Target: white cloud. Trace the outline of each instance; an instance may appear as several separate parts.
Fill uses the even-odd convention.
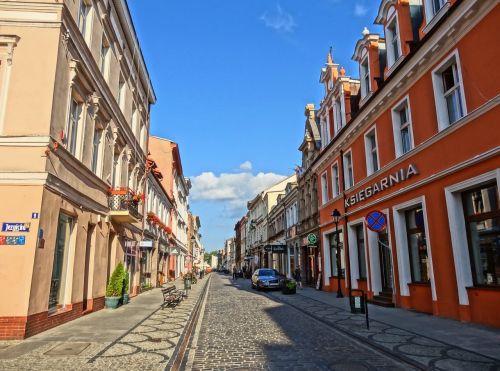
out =
[[[190,198],[194,201],[202,201],[221,202],[224,206],[224,213],[227,217],[244,216],[247,202],[252,199],[260,192],[286,178],[286,176],[273,173],[263,173],[253,174],[249,172],[235,173],[222,173],[218,176],[212,172],[204,172],[197,176],[190,177],[192,184],[192,188],[190,192]]]
[[[355,4],[354,11],[355,16],[363,16],[367,14],[368,10],[368,8],[359,2]]]
[[[246,161],[241,164],[240,165],[239,167],[241,170],[248,171],[252,169],[252,163],[250,161]]]
[[[279,4],[276,5],[276,11],[271,14],[267,12],[261,15],[260,19],[264,22],[266,26],[271,28],[279,32],[293,32],[296,25],[295,21],[292,15],[283,10]]]

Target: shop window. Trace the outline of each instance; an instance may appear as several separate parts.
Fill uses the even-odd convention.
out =
[[[365,136],[365,150],[367,166],[367,172],[369,176],[379,170],[378,149],[377,144],[375,128],[368,132]]]
[[[471,267],[474,285],[481,286],[500,286],[500,217],[499,200],[497,183],[493,182],[465,192],[462,195],[465,222],[466,226]]]
[[[49,311],[57,309],[59,305],[64,304],[65,296],[65,290],[67,278],[68,264],[68,251],[72,232],[74,224],[73,218],[62,213],[59,216],[57,229],[56,242],[53,263],[48,307]]]
[[[332,166],[332,182],[333,196],[334,198],[339,196],[340,195],[340,191],[339,174],[338,164],[337,163]]]
[[[408,243],[410,266],[412,282],[420,282],[427,283],[430,281],[429,274],[429,265],[427,246],[424,223],[424,219],[422,207],[418,205],[418,207],[405,211],[405,215]]]
[[[438,122],[440,130],[444,129],[457,121],[466,114],[466,109],[463,88],[463,83],[459,64],[458,53],[456,52],[439,67],[432,74]]]
[[[337,246],[338,246],[340,250],[340,265],[341,269],[340,273],[340,277],[344,277],[345,273],[344,254],[343,233],[340,229],[338,232],[339,233],[335,232],[329,235],[328,236],[330,246],[331,268],[331,277],[338,277],[337,258],[337,251],[338,253]]]
[[[328,193],[327,178],[327,174],[326,172],[322,174],[321,179],[322,200],[322,204],[325,204],[327,201],[328,203]]]
[[[77,145],[80,122],[82,121],[82,114],[83,104],[78,101],[74,98],[71,99],[67,128],[67,149],[72,155],[76,156]]]
[[[361,223],[361,225],[356,226],[356,233],[358,260],[359,278],[362,279],[366,279],[367,275],[366,268],[365,242],[364,233],[364,227]]]
[[[368,57],[367,57],[361,62],[360,66],[361,86],[361,99],[365,98],[370,92],[370,74],[368,61]]]
[[[408,152],[413,148],[413,140],[412,129],[409,105],[409,100],[410,99],[406,98],[394,108],[392,110],[392,119],[395,145],[396,157],[399,157]]]
[[[343,157],[343,162],[345,178],[344,183],[345,186],[344,189],[348,189],[352,187],[354,184],[353,166],[352,159],[352,154],[349,150],[349,152],[344,154]]]

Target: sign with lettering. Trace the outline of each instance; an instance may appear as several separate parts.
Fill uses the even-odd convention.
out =
[[[286,251],[286,245],[266,245],[265,244],[264,249],[266,252],[281,253],[285,253]]]
[[[390,188],[396,185],[409,179],[413,176],[419,174],[419,173],[415,165],[411,164],[407,168],[403,168],[381,179],[377,182],[365,188],[345,199],[345,207],[347,208],[370,198],[380,192]]]
[[[309,233],[307,237],[309,247],[310,246],[315,246],[317,242],[317,238],[316,234],[312,233]]]
[[[24,236],[0,236],[0,245],[25,245],[26,237]]]
[[[3,223],[2,226],[2,232],[29,232],[30,227],[30,223]]]
[[[387,223],[387,219],[385,215],[385,214],[380,211],[376,210],[374,210],[367,214],[367,215],[365,219],[366,224],[369,229],[375,232],[381,232],[386,229]]]

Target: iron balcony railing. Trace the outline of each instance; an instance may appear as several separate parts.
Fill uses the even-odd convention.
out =
[[[127,188],[112,189],[108,198],[108,206],[111,211],[127,211],[133,216],[138,219],[140,219],[139,207],[140,199],[133,191]]]

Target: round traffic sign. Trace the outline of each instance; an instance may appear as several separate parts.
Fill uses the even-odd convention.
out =
[[[385,214],[380,211],[376,210],[374,210],[367,214],[365,218],[365,220],[367,227],[371,230],[375,232],[381,232],[385,230],[387,226],[387,219],[385,215]]]

